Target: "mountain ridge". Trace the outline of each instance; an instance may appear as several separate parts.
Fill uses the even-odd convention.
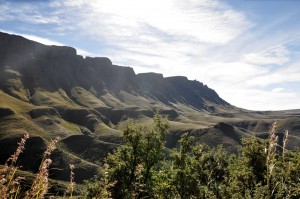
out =
[[[76,84],[87,90],[93,88],[97,93],[97,95],[101,95],[105,89],[113,92],[113,94],[119,94],[120,90],[130,93],[144,95],[148,97],[161,100],[166,104],[171,96],[174,101],[178,100],[183,101],[189,101],[188,95],[186,99],[181,98],[183,96],[182,90],[170,88],[170,84],[174,83],[181,84],[176,86],[182,86],[188,83],[192,86],[198,86],[198,90],[202,89],[205,96],[198,96],[207,98],[221,104],[229,104],[219,97],[217,93],[202,83],[192,82],[185,77],[170,77],[164,78],[162,74],[149,73],[136,75],[133,68],[114,65],[108,58],[102,57],[93,58],[89,57],[84,58],[76,53],[76,49],[70,47],[60,46],[48,46],[33,42],[19,36],[12,36],[2,33],[0,37],[0,41],[5,48],[0,48],[0,65],[2,68],[2,76],[13,76],[20,81],[15,90],[22,89],[22,86],[29,90],[31,96],[33,95],[35,87],[47,90],[54,91],[61,88],[68,91]],[[164,87],[165,90],[170,91],[167,97],[158,92],[159,87]],[[2,89],[9,93],[9,89],[11,85],[2,82]],[[191,103],[198,108],[205,108],[204,106],[200,107],[199,103]],[[19,99],[24,100],[24,95],[22,98],[16,94]],[[39,79],[40,76],[44,76],[43,79]],[[175,97],[179,95],[181,99]],[[4,66],[7,70],[3,70]],[[146,88],[146,92],[143,92]]]
[[[63,46],[47,46],[18,36],[0,32],[0,143],[2,148],[8,151],[13,151],[11,143],[25,131],[29,132],[36,141],[37,146],[43,146],[57,135],[61,137],[58,148],[52,156],[54,167],[62,169],[59,173],[51,173],[52,177],[61,180],[68,180],[66,164],[71,163],[76,165],[77,183],[96,175],[103,159],[106,154],[122,143],[122,130],[128,119],[132,119],[138,123],[149,126],[156,110],[160,110],[161,114],[168,116],[171,128],[167,138],[167,144],[170,148],[175,147],[181,134],[187,132],[195,137],[198,142],[214,146],[222,143],[229,153],[236,153],[241,145],[241,138],[256,135],[264,137],[273,121],[278,120],[280,133],[288,128],[292,128],[294,138],[290,143],[292,148],[300,144],[300,110],[269,112],[245,110],[234,106],[225,101],[212,89],[197,80],[192,81],[183,76],[165,77],[158,73],[144,73],[136,74],[132,68],[114,65],[109,58],[101,57],[94,58],[78,55],[75,48]],[[41,155],[41,149],[32,147],[28,153],[32,154]],[[24,155],[20,162],[25,163],[31,160]],[[0,154],[0,160],[6,160],[8,154]],[[35,173],[35,168],[27,168]]]

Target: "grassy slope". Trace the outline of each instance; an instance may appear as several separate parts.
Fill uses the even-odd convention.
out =
[[[60,136],[62,140],[59,145],[58,151],[54,155],[54,166],[61,168],[66,172],[53,173],[52,177],[67,180],[66,169],[69,163],[74,163],[77,167],[78,176],[76,181],[81,182],[86,177],[91,176],[97,173],[98,167],[106,153],[116,147],[121,141],[120,136],[127,119],[131,118],[138,123],[147,126],[152,125],[151,113],[156,107],[170,115],[170,134],[167,139],[169,147],[175,147],[180,135],[184,132],[189,132],[194,135],[199,142],[205,143],[211,145],[221,144],[231,152],[236,152],[240,145],[240,138],[244,136],[249,136],[249,133],[263,132],[267,132],[271,123],[274,121],[274,117],[279,120],[280,131],[284,131],[286,126],[291,126],[295,129],[294,133],[295,139],[290,143],[296,145],[300,143],[298,126],[299,122],[297,111],[289,112],[254,112],[233,108],[226,110],[218,107],[218,112],[213,113],[203,110],[198,110],[185,104],[177,103],[166,105],[151,99],[123,92],[117,96],[109,92],[105,93],[97,98],[95,94],[80,87],[74,87],[69,94],[61,89],[52,92],[40,89],[36,89],[29,103],[19,100],[0,91],[0,107],[10,109],[14,114],[0,118],[0,138],[8,137],[13,135],[23,133],[25,129],[33,135],[40,136],[48,141],[56,136]],[[67,120],[58,113],[47,114],[49,108],[55,109],[59,111],[72,110],[72,114],[78,111],[87,115],[79,119],[79,123],[76,119]],[[214,127],[221,122],[229,123],[235,126],[233,133],[235,137],[228,135],[224,129]],[[115,124],[101,121],[96,114],[102,114],[110,120],[114,117],[119,118]],[[31,119],[30,112],[38,109],[41,114]],[[88,127],[91,121],[95,122],[90,129],[86,131],[87,135],[82,134],[82,129]],[[92,118],[98,118],[96,122]],[[91,139],[90,141],[83,141]]]
[[[0,101],[1,103],[0,108],[9,108],[14,113],[5,117],[0,118],[0,138],[2,139],[6,138],[9,139],[15,136],[21,136],[25,131],[29,132],[31,137],[34,136],[39,136],[47,140],[53,139],[54,137],[59,136],[63,138],[67,137],[71,135],[81,134],[79,126],[75,124],[66,121],[57,115],[43,115],[34,119],[30,118],[30,111],[37,109],[41,110],[50,108],[46,106],[36,106],[12,97],[0,91]],[[57,152],[53,156],[53,161],[56,162],[56,166],[63,169],[67,168],[69,163],[75,163],[78,171],[78,181],[82,182],[85,177],[84,169],[90,170],[90,177],[97,174],[98,166],[82,159],[73,154],[69,152],[63,147],[59,147]],[[64,176],[52,176],[60,179],[68,180],[67,179],[68,176],[62,175]],[[54,98],[54,102],[58,99],[61,101],[61,98]],[[53,99],[52,95],[50,95],[49,99]]]

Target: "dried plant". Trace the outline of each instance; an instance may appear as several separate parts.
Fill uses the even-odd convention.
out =
[[[288,142],[289,136],[289,131],[287,130],[286,129],[283,140],[282,153],[281,171],[280,180],[281,189],[284,194],[285,191],[286,195],[285,198],[290,198],[292,191],[292,186],[290,182],[291,170],[292,172],[291,163],[288,157],[286,162],[286,147]]]
[[[47,193],[48,189],[48,183],[49,185],[48,179],[49,173],[48,169],[52,161],[50,158],[50,156],[53,151],[56,147],[56,143],[58,142],[59,138],[54,138],[56,139],[52,140],[51,141],[47,147],[47,149],[44,153],[44,156],[38,172],[36,175],[36,176],[30,189],[26,192],[25,199],[34,198],[44,198],[44,195]]]
[[[110,189],[114,187],[117,182],[116,181],[112,182],[109,181],[109,168],[110,168],[108,164],[106,163],[104,163],[103,168],[103,183],[100,191],[96,198],[103,198],[112,199],[111,196],[112,195],[110,191]]]
[[[1,170],[0,168],[0,186],[1,184],[0,191],[0,198],[15,198],[18,196],[20,188],[20,181],[25,178],[21,177],[16,177],[15,179],[15,174],[18,168],[16,165],[16,163],[20,155],[24,151],[26,142],[29,137],[29,133],[25,132],[24,136],[18,144],[18,146],[16,150],[13,155],[11,155],[10,159],[9,157]]]
[[[67,192],[70,194],[70,197],[68,198],[72,199],[73,197],[73,193],[75,184],[74,180],[75,174],[73,171],[74,171],[75,167],[73,164],[69,164],[70,170],[70,183],[69,183]]]
[[[289,132],[290,131],[286,130],[284,135],[283,144],[282,159],[284,163],[285,159],[285,155],[286,151],[285,153],[286,147],[288,142]]]
[[[277,126],[277,122],[274,122],[269,132],[269,143],[267,151],[267,184],[269,185],[272,175],[275,164],[276,149],[278,144],[278,136],[275,135],[276,130]]]

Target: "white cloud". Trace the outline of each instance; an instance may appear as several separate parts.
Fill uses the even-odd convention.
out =
[[[11,20],[15,17],[9,14],[11,7],[9,5],[5,4],[1,4],[0,7],[0,12],[1,14],[0,21],[6,21]]]
[[[80,48],[76,48],[77,52],[78,55],[82,55],[84,57],[88,56],[91,57],[99,57],[99,54],[87,51]]]
[[[88,33],[98,36],[104,37],[108,39],[112,42],[127,39],[143,42],[144,38],[137,37],[141,35],[153,35],[153,33],[144,28],[148,26],[155,28],[158,31],[170,37],[176,37],[176,41],[179,39],[200,42],[205,42],[215,44],[225,44],[240,34],[251,26],[251,24],[242,13],[235,11],[215,0],[211,0],[209,4],[207,0],[193,1],[164,0],[166,1],[154,0],[150,1],[144,0],[130,0],[126,1],[116,0],[112,0],[108,1],[104,0],[93,1],[75,0],[70,0],[58,5],[69,11],[68,16],[78,19],[77,25]]]
[[[251,53],[244,55],[243,60],[244,58],[244,61],[249,63],[263,65],[268,65],[272,64],[281,65],[289,61],[289,51],[286,47],[282,46],[276,46],[269,49],[256,53]]]
[[[284,88],[279,88],[281,87],[272,89],[272,92],[280,92],[284,91]]]
[[[254,77],[268,73],[268,69],[256,65],[244,63],[242,62],[216,62],[206,66],[207,70],[201,76],[206,79],[214,85],[214,81],[216,81],[220,84],[224,86],[224,87],[229,85],[238,83],[243,82],[248,79],[250,79]],[[201,74],[201,69],[199,66],[199,74]]]
[[[4,2],[0,1],[0,10],[1,16],[0,21],[10,21],[15,20],[32,24],[58,24],[60,21],[59,17],[51,14],[52,13],[49,13],[47,9],[41,10],[43,4],[35,4],[23,2],[21,3],[15,4],[12,2],[6,1]]]
[[[17,35],[21,35],[26,38],[46,45],[47,45],[65,46],[65,45],[59,42],[51,40],[51,39],[39,37],[34,35],[24,34],[19,34]]]
[[[273,84],[279,84],[295,82],[299,82],[299,86],[300,84],[300,60],[295,60],[294,63],[287,66],[282,67],[278,69],[264,75],[258,76],[248,80],[246,80],[246,84],[252,87],[265,87],[269,86]]]
[[[240,88],[230,87],[230,89],[224,90],[220,90],[219,94],[226,100],[227,100],[232,104],[236,106],[241,107],[252,110],[277,110],[294,109],[300,107],[300,101],[295,99],[300,99],[300,94],[296,92],[288,91],[275,92],[271,92],[267,90],[255,89],[246,89]]]

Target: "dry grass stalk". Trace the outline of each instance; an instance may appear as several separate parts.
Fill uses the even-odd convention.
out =
[[[104,172],[103,173],[103,184],[101,190],[98,195],[94,198],[101,198],[112,199],[112,195],[110,191],[109,190],[114,187],[117,182],[118,181],[110,182],[109,181],[109,165],[106,163],[104,163],[103,168]]]
[[[291,194],[291,186],[289,182],[288,184],[289,178],[289,177],[291,174],[291,163],[290,161],[286,162],[285,159],[286,152],[286,148],[288,141],[289,136],[289,132],[290,131],[286,130],[284,136],[283,142],[282,155],[282,165],[281,170],[282,168],[281,174],[282,172],[281,179],[281,183],[285,188],[287,191],[287,196],[284,198],[290,198]]]
[[[266,164],[267,170],[266,177],[267,185],[270,189],[271,187],[271,182],[275,165],[276,155],[276,149],[278,145],[278,136],[275,135],[276,130],[277,126],[277,122],[274,122],[269,132],[269,145],[267,150],[267,159]]]
[[[285,160],[285,152],[288,141],[289,133],[288,129],[287,131],[286,129],[283,141],[283,146],[282,157],[283,163]]]
[[[273,166],[270,164],[274,161],[276,153],[276,149],[278,145],[278,136],[275,135],[276,130],[277,126],[277,122],[273,123],[273,124],[269,133],[270,137],[269,138],[269,144],[267,152],[268,152],[267,157],[267,161],[269,166]]]
[[[20,155],[24,151],[26,142],[29,137],[29,133],[25,132],[24,136],[18,144],[18,146],[16,150],[13,155],[11,155],[10,159],[9,157],[1,170],[0,168],[0,198],[15,198],[18,196],[20,187],[19,184],[21,180],[25,178],[19,177],[15,178],[15,174],[17,170],[17,168],[16,163]]]
[[[44,198],[44,195],[47,193],[48,189],[48,179],[49,173],[48,169],[52,161],[50,158],[50,156],[53,151],[56,147],[56,143],[58,142],[59,138],[55,138],[57,139],[51,140],[51,141],[47,147],[47,149],[44,153],[43,161],[42,162],[39,169],[38,173],[37,173],[32,185],[30,189],[26,192],[25,199],[34,198]]]
[[[73,197],[73,193],[75,184],[74,180],[75,174],[73,171],[74,171],[75,167],[73,164],[69,164],[70,168],[70,182],[68,186],[68,191],[70,195],[70,197],[68,198],[72,199]]]

